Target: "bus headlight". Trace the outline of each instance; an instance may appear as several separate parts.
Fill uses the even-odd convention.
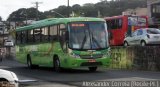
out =
[[[72,53],[71,56],[75,58],[80,58],[80,56],[76,54]]]

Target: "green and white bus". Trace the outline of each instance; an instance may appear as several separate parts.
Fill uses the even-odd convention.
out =
[[[60,71],[62,67],[63,68],[78,68],[85,67],[89,68],[90,71],[96,71],[97,67],[108,67],[110,64],[109,48],[108,37],[107,26],[104,20],[100,18],[80,17],[74,17],[72,18],[51,18],[34,22],[33,24],[26,26],[17,28],[16,31],[16,57],[18,61],[25,63],[31,68],[34,65],[38,65],[50,67],[54,67],[56,71]]]

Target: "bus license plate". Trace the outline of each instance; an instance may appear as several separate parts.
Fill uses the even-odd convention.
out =
[[[96,62],[96,60],[92,59],[90,60],[87,61],[89,62]]]

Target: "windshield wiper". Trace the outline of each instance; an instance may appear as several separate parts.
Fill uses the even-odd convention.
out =
[[[85,36],[82,42],[81,49],[83,49],[85,43],[87,39],[86,40],[87,37],[85,31],[84,29],[84,32]]]
[[[94,43],[95,42],[100,49],[102,48],[96,39],[94,37],[92,32],[92,43]]]

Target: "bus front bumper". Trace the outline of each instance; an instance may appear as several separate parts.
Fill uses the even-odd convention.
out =
[[[74,68],[87,67],[109,67],[110,63],[110,58],[105,58],[91,59],[87,59],[75,58],[71,58],[68,60],[68,64],[66,65],[69,65],[64,67],[69,68]]]

